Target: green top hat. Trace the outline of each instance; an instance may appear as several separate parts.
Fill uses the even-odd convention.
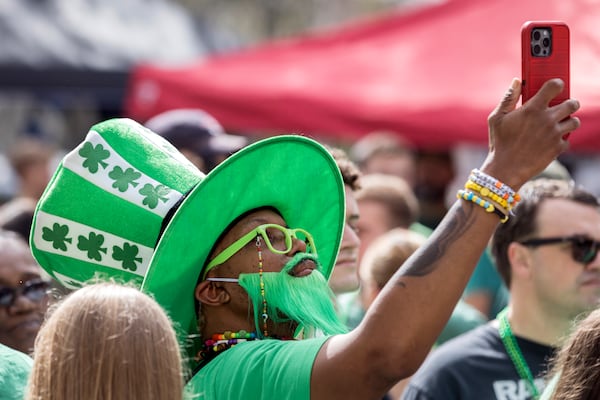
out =
[[[36,207],[30,239],[33,254],[42,267],[66,287],[74,289],[91,279],[106,277],[141,285],[147,271],[157,243],[163,221],[170,211],[205,176],[165,140],[131,120],[122,119],[107,121],[94,126],[80,145],[64,157]]]
[[[234,154],[205,176],[163,139],[142,126],[128,119],[114,119],[95,125],[82,144],[64,158],[37,206],[31,236],[31,243],[34,255],[40,264],[57,280],[70,287],[76,287],[97,275],[140,283],[143,290],[152,294],[172,317],[183,345],[188,336],[197,331],[193,292],[199,276],[211,249],[226,228],[240,215],[257,208],[272,207],[278,210],[289,226],[304,228],[313,235],[325,276],[329,277],[335,262],[344,227],[344,187],[338,167],[329,152],[318,143],[306,137],[291,135],[273,137],[255,143]]]

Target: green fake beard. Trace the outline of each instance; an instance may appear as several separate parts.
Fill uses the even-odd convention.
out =
[[[274,323],[298,323],[297,333],[301,331],[306,335],[314,334],[317,329],[327,335],[339,334],[347,332],[347,328],[339,319],[335,311],[333,300],[334,296],[328,285],[325,276],[319,271],[322,269],[316,257],[307,253],[299,253],[288,262],[280,272],[263,272],[263,279],[265,290],[264,294],[267,305],[267,315]],[[253,305],[257,334],[262,337],[262,329],[263,299],[260,288],[260,275],[257,273],[239,274],[239,285],[246,290]],[[307,259],[316,262],[317,268],[308,275],[301,277],[292,276],[288,273],[298,264]]]

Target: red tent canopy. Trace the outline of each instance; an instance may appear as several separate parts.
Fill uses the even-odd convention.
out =
[[[371,131],[384,129],[400,132],[420,146],[444,148],[460,142],[487,143],[487,115],[496,105],[514,77],[520,77],[520,28],[525,20],[562,20],[571,27],[571,96],[581,100],[582,108],[578,113],[583,126],[571,139],[572,149],[600,151],[600,28],[600,3],[588,0],[452,0],[441,5],[424,8],[410,13],[400,12],[370,19],[338,29],[270,43],[240,52],[221,56],[177,69],[165,69],[150,65],[139,66],[133,72],[126,101],[125,114],[141,122],[167,109],[197,107],[214,115],[227,129],[239,131],[288,132],[352,139]]]

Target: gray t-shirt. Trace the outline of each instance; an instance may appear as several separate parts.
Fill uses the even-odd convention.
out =
[[[497,321],[492,321],[484,325],[451,340],[434,350],[411,380],[403,395],[401,400],[528,400],[532,397],[526,381],[521,379],[505,349],[498,332]],[[539,392],[543,391],[545,384],[544,376],[548,367],[548,361],[554,353],[554,348],[524,339],[516,337],[517,342],[530,369]]]

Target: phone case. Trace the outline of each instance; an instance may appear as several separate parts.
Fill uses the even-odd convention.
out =
[[[554,105],[562,102],[570,97],[569,60],[570,55],[569,44],[570,36],[568,27],[565,23],[556,21],[528,21],[521,28],[522,48],[522,103],[524,103],[536,93],[547,80],[554,78],[560,78],[565,82],[564,90],[549,104]],[[547,47],[545,39],[550,39]],[[544,36],[549,32],[549,36]]]

